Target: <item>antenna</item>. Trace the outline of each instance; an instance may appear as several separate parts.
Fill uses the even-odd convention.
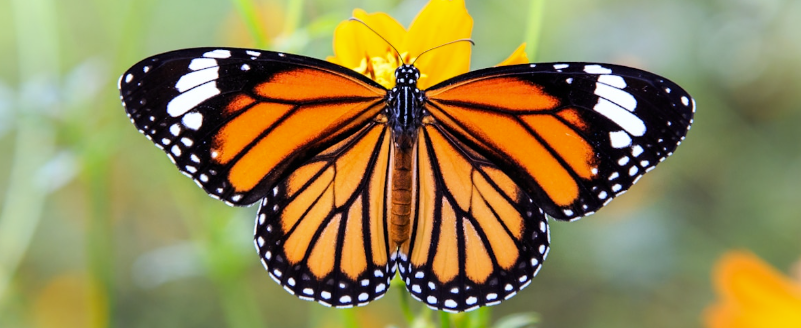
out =
[[[405,63],[399,51],[385,38],[373,29],[367,24],[363,21],[355,17],[351,17],[348,21],[354,21],[362,24],[380,38],[388,44],[395,52],[398,58],[400,63]],[[432,50],[436,49],[452,44],[460,42],[469,42],[474,47],[475,43],[472,39],[466,38],[464,39],[460,39],[448,42],[434,47],[426,50],[419,54],[415,59],[410,65],[414,65],[415,62],[424,54]]]
[[[412,65],[424,54],[432,50],[436,49],[452,44],[459,42],[469,42],[472,46],[473,44],[474,47],[475,43],[472,39],[466,38],[468,39],[460,39],[448,42],[434,47],[426,50],[419,54],[411,64]]]
[[[394,50],[399,60],[399,64],[404,62],[402,57],[399,51],[386,39],[367,24],[358,18],[352,17],[348,19],[351,21],[354,21],[362,24],[363,25],[384,41]]]

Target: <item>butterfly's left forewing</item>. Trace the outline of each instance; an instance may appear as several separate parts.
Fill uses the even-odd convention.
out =
[[[475,71],[444,82],[426,91],[426,110],[448,131],[495,163],[527,191],[537,205],[554,218],[568,220],[592,213],[629,188],[646,172],[670,155],[683,139],[691,124],[695,106],[694,100],[676,84],[652,73],[616,65],[580,63],[558,63],[506,66]]]
[[[273,185],[296,167],[321,151],[362,128],[382,111],[386,89],[349,69],[311,58],[274,52],[227,48],[197,48],[169,52],[143,60],[122,75],[119,82],[122,101],[131,120],[140,131],[166,153],[181,171],[190,177],[210,195],[236,205],[247,205],[262,199]]]

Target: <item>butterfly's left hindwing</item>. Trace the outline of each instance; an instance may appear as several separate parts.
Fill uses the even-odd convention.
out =
[[[174,51],[146,59],[135,65],[121,76],[119,83],[123,104],[131,120],[140,131],[165,152],[181,171],[190,177],[210,195],[236,205],[246,205],[261,200],[267,193],[269,188],[294,168],[329,146],[360,129],[383,109],[385,89],[351,70],[316,59],[274,52],[239,49],[200,48]]]
[[[557,63],[507,66],[474,71],[441,83],[426,91],[426,110],[447,130],[497,164],[532,196],[534,202],[554,218],[568,220],[590,214],[606,204],[617,195],[622,194],[644,174],[672,153],[690,128],[696,103],[686,92],[673,82],[648,72],[616,65],[581,63]]]
[[[262,202],[256,222],[255,243],[263,264],[273,278],[291,293],[303,299],[313,300],[329,306],[346,307],[365,304],[384,295],[394,274],[394,264],[391,258],[385,221],[385,203],[390,161],[391,136],[387,127],[379,122],[373,122],[350,137],[332,146],[306,162],[274,187]]]

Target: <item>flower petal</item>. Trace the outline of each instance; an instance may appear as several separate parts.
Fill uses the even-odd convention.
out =
[[[407,33],[403,26],[390,16],[381,12],[370,14],[361,9],[355,9],[352,16],[364,22],[376,32],[357,22],[347,20],[340,23],[335,30],[333,46],[336,59],[331,61],[343,66],[352,68],[358,67],[365,57],[385,57],[387,52],[394,52],[386,41],[396,47],[403,43],[404,37]],[[381,37],[385,38],[387,41],[382,40]]]
[[[403,48],[407,50],[413,59],[426,50],[460,39],[470,38],[473,25],[472,17],[468,13],[463,0],[431,0],[418,14],[410,26]],[[429,53],[422,57],[415,64],[427,78],[419,80],[418,87],[424,89],[452,77],[469,72],[471,44],[467,42],[460,42],[432,51],[436,54]]]
[[[713,278],[716,288],[721,296],[720,302],[707,309],[705,316],[706,325],[711,328],[736,327],[748,328],[769,327],[801,327],[801,286],[788,279],[753,254],[746,252],[731,252],[723,257],[716,266],[713,274]]]
[[[525,50],[526,44],[527,43],[523,43],[506,59],[497,65],[495,66],[504,66],[521,64],[525,64],[529,63]]]
[[[714,275],[717,287],[724,296],[748,305],[766,304],[765,302],[797,303],[801,310],[801,288],[785,277],[753,254],[745,252],[733,252],[724,256],[718,264]]]

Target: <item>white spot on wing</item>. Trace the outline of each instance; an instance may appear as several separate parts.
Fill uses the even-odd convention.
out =
[[[174,145],[171,149],[171,153],[175,155],[180,157],[182,152],[181,153],[181,149],[176,145]]]
[[[190,129],[194,130],[198,130],[202,125],[203,119],[203,115],[197,112],[190,112],[192,113],[188,113],[183,116],[182,121],[183,125]]]
[[[627,85],[625,81],[621,76],[613,75],[600,75],[598,78],[598,82],[606,84],[612,86],[616,88],[621,89],[625,88]]]
[[[192,72],[184,75],[179,79],[175,86],[175,87],[179,92],[183,93],[193,88],[213,80],[215,80],[220,77],[218,76],[219,67],[212,67],[214,68],[209,68]]]
[[[636,145],[631,148],[631,152],[633,157],[637,157],[642,154],[644,150],[643,149],[640,145]]]
[[[214,59],[208,58],[196,58],[191,61],[189,67],[191,70],[196,71],[212,67],[216,67],[218,62]]]
[[[628,110],[628,111],[632,111],[636,108],[637,102],[636,100],[630,93],[602,83],[596,83],[595,94],[608,100]]]
[[[604,67],[600,65],[586,65],[584,69],[585,72],[591,74],[611,74],[613,70]]]
[[[609,133],[609,135],[612,147],[620,149],[627,147],[631,145],[632,140],[628,134],[624,131],[614,131]]]
[[[179,95],[171,100],[167,105],[167,111],[170,116],[175,117],[181,116],[196,106],[210,98],[220,94],[220,90],[216,87],[216,82],[211,81]]]
[[[231,56],[231,52],[228,50],[221,49],[217,49],[203,54],[203,57],[214,58],[228,58]]]
[[[634,114],[603,98],[599,98],[598,103],[594,106],[594,110],[608,118],[614,122],[633,136],[640,136],[644,135],[646,128],[644,122]],[[612,90],[618,90],[610,87],[606,87]]]

